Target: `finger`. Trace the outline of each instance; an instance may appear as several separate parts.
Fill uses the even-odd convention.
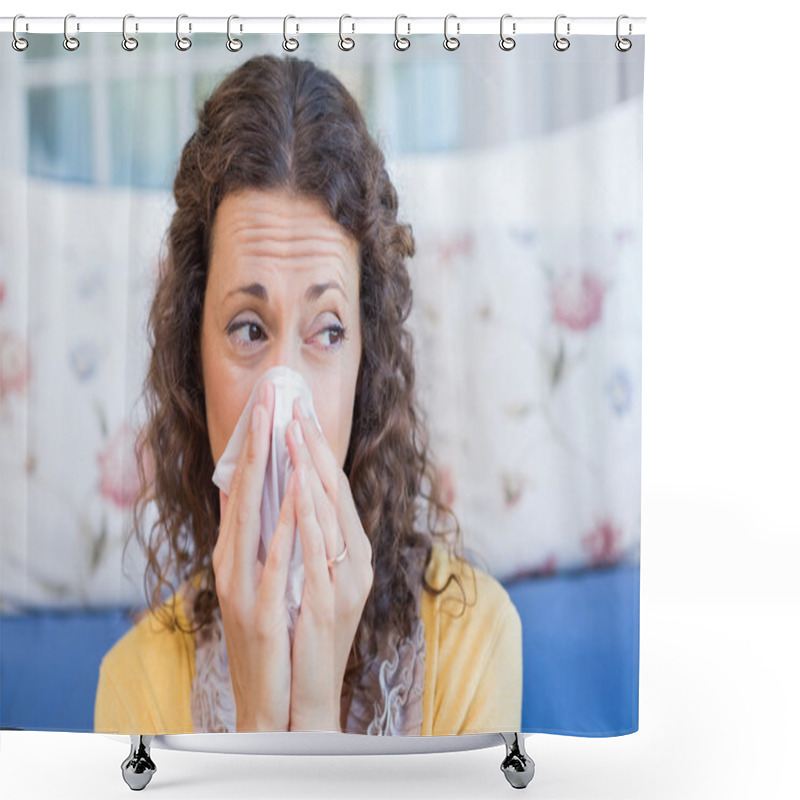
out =
[[[221,554],[225,546],[225,528],[227,527],[226,522],[226,510],[228,502],[228,495],[221,489],[219,489],[220,515],[220,522],[214,549],[219,554]]]
[[[221,556],[226,563],[232,562],[234,549],[233,541],[234,537],[231,533],[235,526],[235,512],[238,506],[238,498],[241,491],[242,474],[245,460],[245,451],[251,437],[249,424],[244,446],[237,461],[227,494],[220,490],[220,529],[215,550],[220,558]],[[225,505],[224,509],[222,498],[225,494]],[[251,421],[252,415],[253,407],[251,411]]]
[[[322,432],[313,418],[304,414],[300,397],[298,395],[293,404],[293,418],[300,423],[307,449],[320,477],[324,489],[334,503],[339,489],[339,476],[341,469],[336,458]]]
[[[227,547],[227,541],[228,537],[226,533],[230,526],[226,518],[226,510],[228,502],[228,495],[221,489],[219,489],[220,513],[220,523],[215,544],[212,553],[212,563],[214,567],[216,580],[219,582],[224,569],[222,565],[225,563],[225,555]]]
[[[287,441],[294,470],[298,469],[300,463],[305,465],[316,518],[323,535],[326,550],[327,558],[332,558],[342,551],[345,541],[340,529],[336,511],[326,493],[317,470],[303,441],[301,425],[297,420],[293,420],[287,428]]]
[[[266,380],[260,388],[251,411],[250,423],[246,440],[239,457],[232,482],[228,506],[228,518],[231,525],[227,547],[228,560],[232,562],[233,578],[249,597],[253,596],[255,579],[254,565],[257,559],[257,549],[261,526],[261,505],[271,433],[273,402],[270,382]]]
[[[295,512],[294,489],[295,474],[291,473],[280,509],[278,522],[269,546],[265,563],[262,570],[261,582],[258,590],[259,598],[258,603],[261,608],[280,608],[285,602],[285,596],[288,579],[289,565],[294,544],[297,521]]]
[[[220,521],[225,515],[225,510],[227,505],[228,499],[228,495],[221,489],[219,490],[220,500]]]
[[[304,414],[299,396],[293,404],[293,418],[300,422],[306,447],[315,466],[322,484],[335,512],[344,543],[353,554],[364,551],[369,543],[365,534],[361,533],[365,541],[359,541],[359,534],[363,529],[352,495],[347,477],[341,468],[324,435],[312,417]],[[330,557],[337,555],[341,549],[337,549]]]
[[[297,480],[295,486],[295,512],[297,516],[303,555],[306,585],[319,600],[329,600],[331,588],[325,545],[321,530],[317,520],[310,491],[306,465],[300,463],[297,473]]]

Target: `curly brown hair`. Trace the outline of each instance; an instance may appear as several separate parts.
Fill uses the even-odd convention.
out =
[[[330,215],[360,243],[360,304],[363,350],[357,381],[351,435],[344,468],[363,527],[372,545],[374,581],[358,629],[345,676],[345,688],[356,685],[365,662],[377,652],[376,630],[392,630],[409,637],[417,615],[408,548],[425,548],[424,566],[430,563],[433,536],[444,539],[450,554],[464,559],[462,546],[448,539],[461,529],[440,491],[424,418],[416,403],[413,338],[404,325],[412,305],[412,292],[405,260],[416,252],[411,227],[397,221],[398,199],[379,146],[372,140],[357,103],[336,77],[308,60],[259,54],[226,76],[201,107],[196,129],[183,148],[173,188],[176,206],[167,234],[167,254],[162,261],[149,316],[148,337],[152,351],[144,386],[147,420],[136,447],[142,490],[135,503],[133,532],[147,556],[144,580],[149,611],[157,613],[166,586],[175,594],[170,572],[180,581],[204,572],[208,590],[198,594],[193,611],[198,630],[208,623],[218,603],[211,559],[220,521],[219,493],[212,481],[214,467],[207,428],[200,351],[200,331],[208,273],[210,236],[215,213],[224,195],[246,188],[277,189],[321,200]],[[159,512],[149,534],[143,530],[144,508],[153,499]],[[453,572],[442,588],[433,587],[422,577],[425,590],[438,595],[454,580],[465,590]],[[446,514],[453,517],[455,528],[438,529]],[[168,626],[180,625],[173,606]],[[154,474],[146,481],[145,458]]]

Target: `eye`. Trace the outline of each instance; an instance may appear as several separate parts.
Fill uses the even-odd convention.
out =
[[[227,333],[237,342],[239,346],[248,349],[260,340],[265,338],[262,326],[254,320],[241,320],[234,323],[228,328]],[[346,338],[346,329],[341,325],[333,324],[318,332],[317,337],[329,336],[329,344],[324,345],[325,349],[331,350],[337,348]],[[233,334],[244,329],[245,338]]]
[[[244,342],[250,342],[251,344],[255,341],[249,338],[245,339],[232,335],[241,329],[245,329],[245,334],[250,335],[256,335],[256,340],[263,338],[263,330],[260,324],[252,320],[241,320],[231,325],[228,329],[228,335],[232,336],[237,341],[246,346]]]
[[[345,328],[340,325],[331,325],[322,330],[319,335],[331,334],[335,339],[334,343],[326,346],[329,350],[339,346],[346,337],[345,334],[346,333]]]

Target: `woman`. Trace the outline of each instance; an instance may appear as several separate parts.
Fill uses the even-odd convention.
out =
[[[448,510],[440,499],[422,417],[415,403],[412,340],[404,324],[413,301],[405,260],[415,254],[411,229],[397,221],[397,195],[355,101],[333,75],[306,60],[256,56],[227,76],[204,104],[196,131],[185,145],[173,189],[177,206],[169,231],[168,252],[150,312],[152,356],[146,382],[148,420],[139,451],[140,475],[149,449],[155,476],[135,506],[135,534],[149,556],[145,580],[155,578],[145,616],[103,657],[95,707],[95,730],[136,734],[272,730],[322,730],[379,734],[441,735],[520,730],[522,666],[520,618],[501,584],[454,552],[438,523]],[[253,409],[249,438],[240,456],[229,497],[212,485],[211,475],[259,376],[280,363],[302,374],[311,391],[322,432],[296,407],[286,438],[294,469],[264,564],[256,559],[260,502],[271,434],[274,390],[269,383]],[[296,527],[302,543],[305,584],[293,642],[288,637],[284,600],[287,564]],[[150,537],[142,529],[142,508],[154,499],[160,514]],[[169,575],[183,581],[175,591]],[[173,588],[165,603],[160,592]]]

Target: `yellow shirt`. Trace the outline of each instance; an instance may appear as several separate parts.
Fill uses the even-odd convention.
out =
[[[421,616],[425,630],[426,650],[421,735],[447,735],[520,731],[522,692],[522,629],[519,615],[506,590],[494,577],[476,567],[467,567],[436,542],[426,573],[427,582],[436,589],[443,587],[452,570],[458,574],[465,594],[453,580],[444,593],[433,595],[423,588],[421,595]],[[119,734],[181,734],[194,732],[191,714],[191,687],[195,669],[194,635],[163,627],[149,612],[107,651],[100,666],[94,714],[94,731]],[[184,627],[189,627],[179,592],[175,594],[175,610]]]

